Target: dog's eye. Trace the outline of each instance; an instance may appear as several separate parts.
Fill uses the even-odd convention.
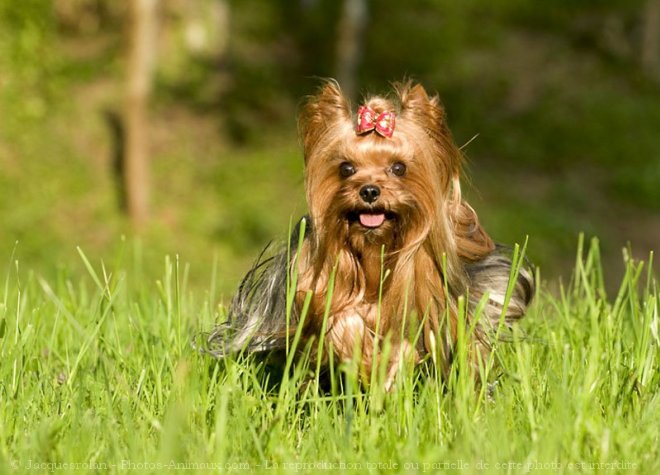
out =
[[[397,162],[393,164],[391,168],[391,172],[395,175],[400,177],[406,174],[406,165],[400,162]]]
[[[348,162],[344,162],[340,165],[339,169],[340,175],[345,178],[346,178],[356,173],[355,167],[350,163]]]

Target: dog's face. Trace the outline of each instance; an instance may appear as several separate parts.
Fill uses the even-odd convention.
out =
[[[356,238],[364,237],[367,241],[376,243],[391,242],[393,237],[401,235],[404,223],[416,210],[416,200],[406,182],[410,177],[408,170],[412,157],[400,155],[393,150],[374,150],[373,144],[367,144],[364,139],[353,146],[352,153],[337,158],[338,192],[329,212],[336,214],[338,218],[344,221],[349,235]]]
[[[364,134],[356,131],[355,120],[338,90],[328,97],[319,96],[311,115],[317,124],[305,124],[305,174],[307,198],[315,228],[325,234],[325,238],[347,243],[354,250],[359,251],[368,246],[385,246],[387,252],[396,251],[412,242],[421,242],[436,222],[442,218],[442,210],[455,164],[451,154],[439,149],[437,137],[430,135],[431,126],[423,121],[430,119],[418,110],[406,110],[403,104],[395,104],[381,98],[372,99],[367,105],[376,115],[386,113],[398,114],[392,135],[385,136],[374,131]],[[423,106],[432,107],[431,101],[424,92],[421,101]],[[331,99],[338,101],[334,105],[323,102]]]
[[[403,246],[411,232],[428,227],[428,223],[434,219],[440,202],[438,184],[434,179],[438,173],[424,160],[425,155],[401,133],[391,138],[385,138],[374,135],[358,136],[352,130],[337,139],[328,156],[313,156],[307,161],[306,180],[309,204],[313,220],[338,238],[345,237],[353,249],[362,249],[367,245],[385,246],[387,251],[394,251]]]

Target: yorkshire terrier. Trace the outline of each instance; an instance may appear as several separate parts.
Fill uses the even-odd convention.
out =
[[[461,196],[460,179],[463,156],[451,136],[438,96],[430,97],[422,86],[411,82],[394,84],[393,97],[372,96],[354,114],[336,82],[328,81],[303,106],[299,119],[305,165],[305,185],[309,214],[293,234],[290,246],[267,259],[263,253],[244,279],[232,303],[227,322],[214,329],[207,341],[207,351],[218,357],[241,351],[256,353],[283,351],[287,342],[301,324],[301,349],[310,342],[312,359],[321,358],[320,363],[358,361],[362,382],[367,382],[374,365],[385,369],[385,388],[390,390],[401,365],[430,359],[447,375],[459,343],[459,322],[469,335],[462,339],[470,365],[477,368],[489,354],[492,338],[497,329],[511,324],[524,315],[535,290],[531,272],[524,266],[512,277],[512,260],[489,238],[472,207]],[[295,298],[287,310],[287,285],[296,281]]]

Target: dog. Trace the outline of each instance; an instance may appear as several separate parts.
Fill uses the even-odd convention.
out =
[[[390,390],[402,365],[430,359],[447,376],[459,343],[460,322],[469,334],[463,341],[470,364],[476,369],[489,354],[493,333],[523,317],[535,291],[532,273],[524,264],[509,285],[513,261],[485,232],[474,209],[462,198],[460,180],[464,157],[453,140],[438,95],[430,96],[422,86],[409,81],[393,84],[393,95],[368,97],[355,113],[336,82],[328,79],[303,106],[298,121],[304,152],[306,197],[310,213],[294,229],[289,246],[267,257],[266,249],[243,280],[229,310],[227,320],[207,336],[207,351],[220,359],[235,352],[264,353],[284,350],[292,336],[299,330],[302,348],[311,345],[311,358],[325,368],[331,358],[338,362],[358,361],[362,382],[367,382],[375,366],[385,368],[385,389]]]

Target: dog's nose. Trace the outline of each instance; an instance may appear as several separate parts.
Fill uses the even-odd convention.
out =
[[[362,199],[367,203],[371,203],[375,202],[378,198],[380,194],[380,188],[374,185],[365,185],[360,189],[359,193]]]

